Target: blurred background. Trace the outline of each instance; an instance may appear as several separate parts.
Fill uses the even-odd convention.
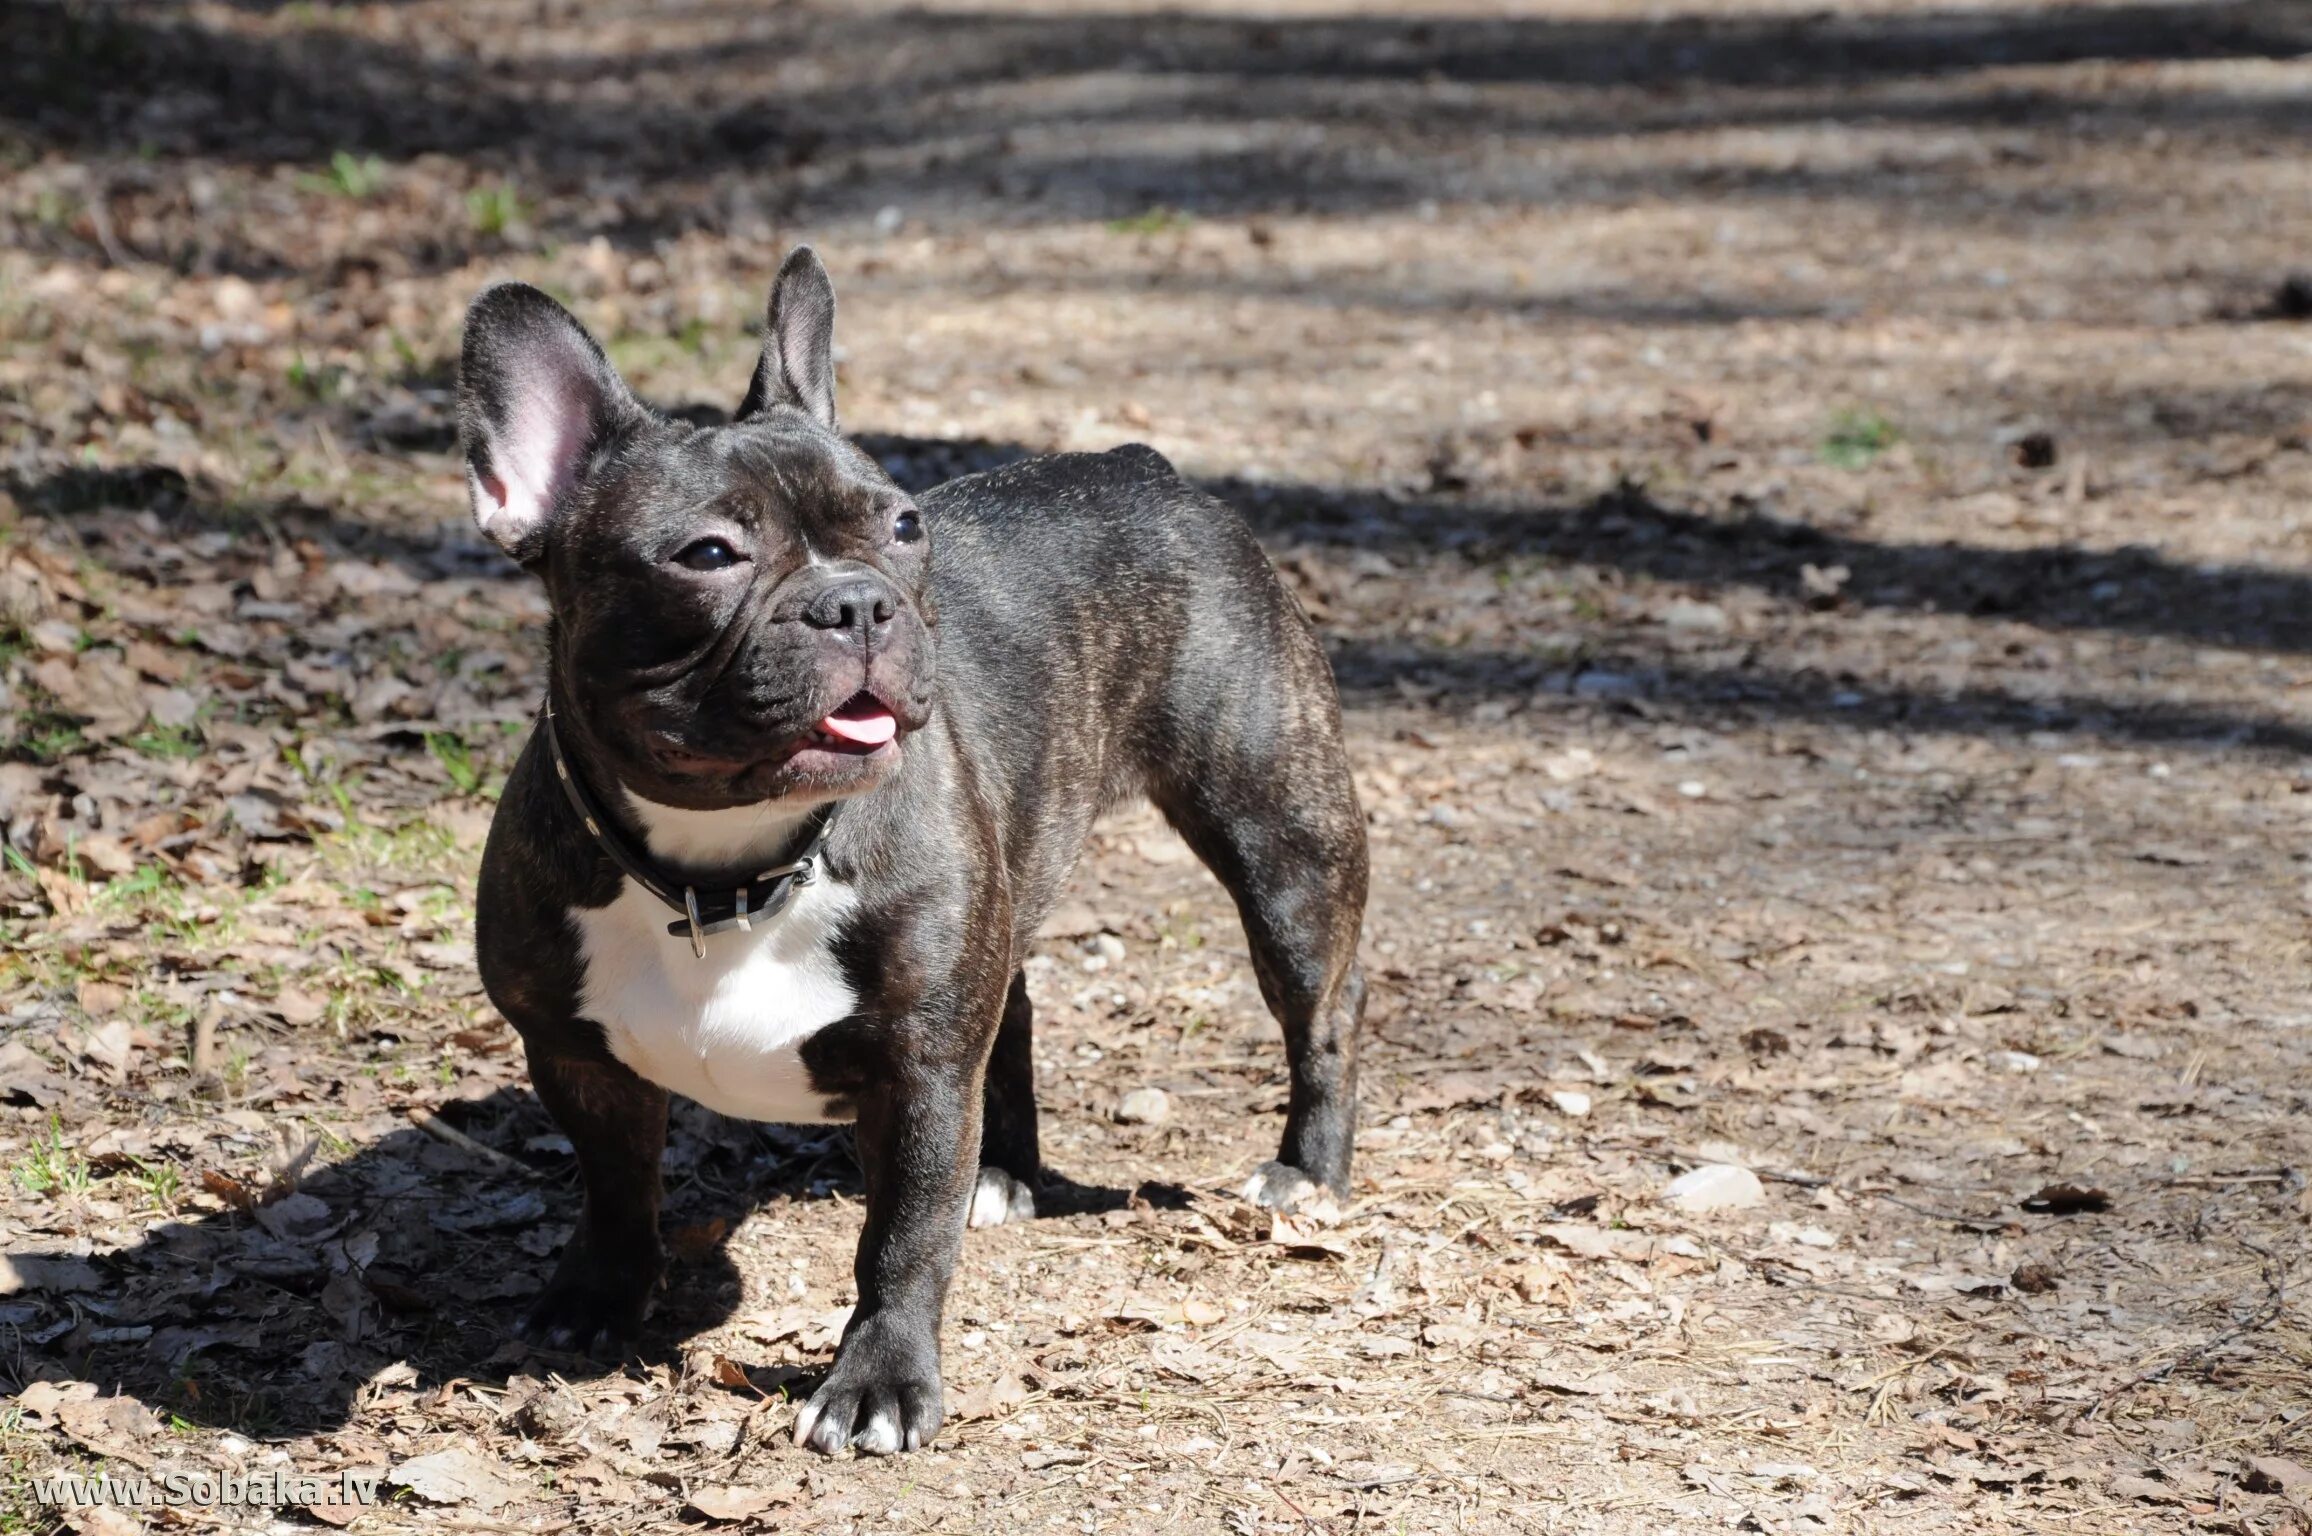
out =
[[[1923,1527],[2140,1531],[2224,1516],[2262,1536],[2306,1528],[2304,1241],[2312,827],[2312,0],[1317,0],[999,3],[7,0],[0,11],[0,1043],[13,1240],[94,1244],[125,1328],[160,1321],[170,1347],[89,1336],[61,1292],[11,1320],[158,1407],[205,1378],[388,1459],[483,1430],[370,1373],[406,1353],[440,1382],[496,1349],[509,1260],[487,1212],[394,1235],[366,1292],[295,1291],[336,1356],[226,1334],[147,1232],[165,1214],[231,1218],[295,1185],[281,1125],[324,1127],[352,1209],[441,1147],[407,1125],[419,1109],[567,1184],[469,964],[471,867],[540,689],[539,598],[468,526],[451,412],[461,310],[485,281],[520,276],[565,299],[647,399],[712,422],[744,392],[771,273],[807,239],[836,277],[844,424],[914,486],[1026,454],[1148,441],[1250,516],[1335,655],[1376,849],[1366,1206],[1329,1250],[1121,1194],[1159,1178],[1208,1200],[1274,1136],[1278,1053],[1218,891],[1145,815],[1109,826],[1034,962],[1054,1160],[1117,1208],[987,1238],[965,1315],[1030,1319],[951,1369],[982,1396],[947,1514],[901,1477],[796,1493],[943,1518],[1337,1529],[1382,1510],[1398,1529],[1859,1529],[1899,1503]],[[694,1232],[719,1208],[747,1296],[843,1299],[841,1154],[699,1120],[674,1154]],[[721,1333],[739,1282],[710,1265],[678,1285],[673,1338],[807,1367],[824,1332]],[[1260,1300],[1256,1342],[1176,1350],[1189,1295]],[[1285,1388],[1309,1374],[1405,1396],[1318,1433]],[[1661,1203],[1671,1177],[1706,1164],[1781,1173],[1712,1214]],[[1143,1479],[1019,1467],[1020,1446],[1074,1445]],[[625,1468],[588,1496],[672,1521],[669,1494]],[[1118,1126],[1115,1101],[1144,1084],[1174,1092],[1178,1124]]]

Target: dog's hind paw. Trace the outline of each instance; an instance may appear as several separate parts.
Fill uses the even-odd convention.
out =
[[[1243,1187],[1243,1198],[1254,1204],[1281,1214],[1297,1216],[1324,1224],[1336,1223],[1341,1217],[1340,1205],[1333,1193],[1301,1170],[1281,1162],[1271,1161],[1258,1168]]]
[[[639,1291],[632,1285],[614,1288],[558,1274],[515,1324],[516,1336],[543,1349],[587,1355],[597,1360],[615,1360],[627,1353],[634,1338],[641,1332],[652,1288],[647,1278]]]
[[[983,1166],[979,1171],[969,1207],[968,1227],[977,1229],[1031,1219],[1035,1214],[1034,1194],[1028,1186],[998,1167]]]

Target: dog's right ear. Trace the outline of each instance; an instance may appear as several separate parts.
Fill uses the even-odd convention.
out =
[[[458,412],[473,513],[480,530],[524,566],[542,556],[547,532],[558,509],[579,482],[592,455],[613,433],[644,414],[595,340],[571,314],[545,293],[524,283],[505,283],[488,288],[474,300],[467,314],[461,355]]]

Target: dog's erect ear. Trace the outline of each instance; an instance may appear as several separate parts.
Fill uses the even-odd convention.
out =
[[[799,408],[831,430],[837,430],[833,344],[835,296],[827,271],[809,246],[800,246],[789,254],[775,282],[770,299],[764,347],[747,394],[734,420],[745,420],[780,402]]]
[[[474,518],[482,532],[524,565],[543,554],[545,536],[558,507],[578,483],[593,452],[616,430],[640,418],[642,411],[594,339],[567,310],[546,294],[526,284],[506,283],[487,288],[470,306],[464,330],[459,379],[459,420]]]

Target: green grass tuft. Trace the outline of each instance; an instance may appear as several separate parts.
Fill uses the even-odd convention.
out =
[[[64,1142],[59,1118],[51,1115],[47,1141],[36,1140],[26,1154],[13,1165],[11,1172],[19,1187],[32,1196],[87,1194],[95,1181],[87,1162]]]
[[[1192,215],[1182,210],[1159,204],[1135,215],[1110,221],[1106,227],[1117,234],[1150,235],[1186,230],[1193,221]]]
[[[474,233],[486,238],[501,238],[512,226],[524,220],[528,210],[518,191],[510,185],[499,184],[470,190],[466,199],[470,222]]]
[[[354,200],[366,200],[382,190],[389,174],[384,162],[374,155],[357,157],[349,151],[339,150],[333,155],[326,172],[299,177],[299,184],[309,191],[324,192]]]
[[[1833,417],[1830,428],[1821,445],[1819,455],[1823,462],[1842,469],[1857,470],[1864,468],[1900,441],[1900,433],[1891,421],[1876,411],[1845,407]]]

